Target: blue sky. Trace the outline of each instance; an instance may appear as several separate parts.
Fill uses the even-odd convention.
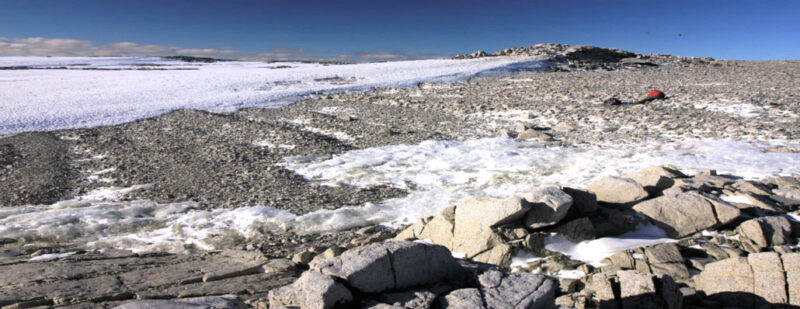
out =
[[[0,55],[142,55],[187,54],[242,58],[258,56],[263,58],[286,59],[394,60],[445,56],[482,50],[491,51],[548,42],[614,47],[642,53],[665,53],[686,56],[705,56],[728,59],[800,59],[800,0],[756,1],[501,1],[414,1],[301,1],[225,1],[195,0],[191,1],[109,0],[0,0]]]

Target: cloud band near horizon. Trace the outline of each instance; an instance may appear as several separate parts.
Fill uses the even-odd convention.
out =
[[[227,57],[236,57],[253,60],[282,61],[296,60],[309,61],[371,62],[378,61],[392,61],[425,59],[442,57],[442,55],[426,53],[409,54],[400,52],[374,51],[367,52],[358,51],[326,57],[308,50],[297,48],[279,48],[260,53],[252,53],[224,48],[220,49],[212,48],[186,48],[163,45],[142,44],[131,42],[118,42],[99,45],[91,41],[74,39],[33,37],[25,38],[8,38],[0,37],[0,56],[86,56],[103,57],[126,56],[160,56],[177,55]]]

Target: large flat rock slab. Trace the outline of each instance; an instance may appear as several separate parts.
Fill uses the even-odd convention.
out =
[[[68,257],[46,261],[29,261],[0,265],[0,306],[14,305],[24,307],[44,305],[53,306],[80,305],[95,306],[99,304],[135,299],[169,299],[232,294],[264,295],[274,288],[288,284],[295,280],[296,276],[293,272],[265,273],[262,266],[269,261],[258,253],[238,251],[221,252],[186,255],[159,254],[155,255],[104,256],[95,254],[76,254]],[[136,306],[145,306],[162,304],[142,302]],[[174,304],[183,306],[191,304]]]

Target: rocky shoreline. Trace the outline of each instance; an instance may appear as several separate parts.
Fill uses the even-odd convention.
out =
[[[796,273],[798,226],[792,216],[800,205],[800,181],[791,177],[744,181],[742,175],[717,175],[711,171],[687,177],[675,167],[656,166],[631,174],[604,179],[583,188],[545,186],[521,196],[504,199],[472,197],[401,230],[370,226],[319,235],[265,230],[259,239],[227,239],[229,250],[207,252],[188,247],[184,253],[139,253],[81,246],[99,235],[89,234],[67,239],[0,237],[0,290],[0,306],[23,307],[52,306],[145,308],[149,306],[258,307],[299,304],[304,308],[341,306],[426,308],[433,307],[475,308],[540,307],[663,308],[800,304]],[[279,109],[247,109],[224,115],[188,109],[116,126],[19,134],[0,139],[0,206],[55,205],[105,187],[139,187],[115,198],[116,202],[145,200],[161,203],[193,202],[189,207],[205,210],[263,205],[301,215],[320,210],[362,205],[405,196],[409,191],[389,186],[326,186],[306,180],[281,164],[288,157],[328,157],[353,150],[434,140],[452,141],[504,137],[541,142],[547,147],[602,147],[695,139],[745,139],[792,142],[800,135],[797,85],[800,61],[747,62],[631,54],[624,52],[550,45],[498,52],[502,55],[546,56],[559,65],[552,72],[476,78],[456,83],[423,83],[411,88],[377,88],[368,92],[319,95]],[[639,246],[591,263],[559,252],[552,245],[554,232],[572,243],[617,237],[649,223],[657,226],[675,241]],[[655,87],[665,92],[668,98],[638,105],[605,106],[600,102],[613,96],[629,103]],[[381,290],[365,290],[352,273],[367,273],[372,286],[395,282]],[[765,151],[797,154],[797,144],[785,143]],[[524,251],[542,259],[512,265],[512,258]],[[398,273],[409,274],[408,284],[397,282]],[[442,276],[427,275],[443,267]],[[425,263],[407,257],[428,257]]]

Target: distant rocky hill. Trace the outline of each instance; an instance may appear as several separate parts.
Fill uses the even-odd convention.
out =
[[[695,57],[686,57],[658,54],[644,55],[624,50],[583,45],[571,45],[551,43],[543,43],[526,47],[508,48],[490,54],[484,51],[477,51],[471,54],[455,55],[453,59],[466,59],[499,56],[526,56],[547,58],[556,63],[555,70],[613,70],[625,67],[636,67],[655,66],[667,64],[706,64],[713,63],[715,59],[708,57],[699,58]]]

